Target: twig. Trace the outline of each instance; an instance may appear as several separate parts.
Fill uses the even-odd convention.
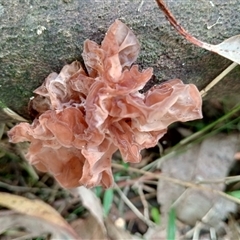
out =
[[[120,215],[121,217],[124,211],[124,202],[122,198],[120,198],[120,200],[118,204],[118,208]],[[126,195],[128,194],[130,187],[129,186],[125,186],[123,190],[123,194]]]
[[[145,195],[145,199],[148,200],[154,198],[156,198],[156,189],[155,192],[147,193]],[[141,200],[139,195],[136,196],[131,198],[131,201],[134,205],[136,202],[136,204],[140,202],[138,201],[142,201]]]
[[[119,185],[115,184],[114,187],[123,200],[126,204],[135,214],[135,215],[148,225],[150,227],[154,227],[156,226],[155,223],[146,218],[132,203],[121,190],[118,186]],[[124,166],[123,168],[125,169]]]
[[[143,185],[142,184],[142,189],[147,192],[150,193],[156,192],[156,189],[145,184],[147,184],[145,181]],[[155,184],[155,186],[157,182],[156,180]]]
[[[121,164],[112,163],[113,167],[123,170],[124,170],[141,174],[145,174],[146,175],[151,176],[154,178],[159,179],[173,183],[185,187],[196,189],[204,191],[208,191],[219,195],[223,197],[236,203],[240,204],[240,199],[238,199],[221,191],[217,190],[207,187],[197,184],[170,177],[166,176],[165,176],[162,174],[156,174],[139,169],[131,168],[133,167],[128,167],[128,169],[125,169],[124,166],[120,165]]]
[[[14,192],[22,192],[20,193],[27,192],[35,192],[42,191],[55,192],[57,191],[50,188],[39,188],[33,187],[17,186],[11,185],[0,181],[0,187],[8,190]]]
[[[201,180],[194,182],[197,184],[220,184],[225,183],[223,184],[228,184],[240,181],[240,175],[236,175],[238,176],[234,176],[226,177],[221,179],[205,180]]]
[[[136,178],[123,180],[118,181],[118,186],[121,188],[126,186],[130,186],[136,183],[137,182],[145,182],[152,179],[150,178],[152,177],[146,176],[141,176]]]
[[[231,71],[238,65],[236,62],[234,62],[229,66],[221,73],[214,79],[203,89],[200,92],[200,93],[202,97],[206,96],[207,92],[221,80]]]
[[[27,120],[16,113],[12,110],[6,107],[1,109],[9,116],[13,119],[21,122],[28,122],[28,120]]]
[[[149,184],[157,186],[158,184],[158,182],[156,181],[152,181],[148,180],[143,182],[146,184]]]
[[[149,207],[143,192],[142,185],[142,183],[137,183],[136,187],[137,187],[140,198],[144,209],[144,214],[145,218],[149,219],[150,221],[149,216],[149,211],[148,207]]]
[[[173,27],[177,30],[178,33],[182,35],[185,39],[194,44],[200,47],[203,47],[204,45],[204,48],[211,51],[211,44],[206,43],[201,41],[194,37],[190,34],[178,23],[173,15],[166,6],[163,0],[156,0],[157,4]]]

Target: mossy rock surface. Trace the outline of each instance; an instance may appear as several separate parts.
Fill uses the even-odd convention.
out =
[[[82,61],[81,56],[84,39],[90,39],[100,43],[107,29],[114,20],[118,18],[131,28],[141,42],[141,53],[137,61],[141,68],[153,67],[157,80],[150,82],[150,86],[160,81],[175,78],[179,78],[186,82],[194,83],[201,89],[229,65],[229,61],[215,54],[208,52],[189,43],[172,28],[153,0],[130,0],[126,1],[108,0],[97,1],[89,0],[0,0],[0,102],[28,119],[27,105],[33,90],[41,84],[47,75],[53,71],[59,71],[65,63],[69,63],[76,59]],[[240,33],[240,7],[239,0],[194,1],[190,0],[175,1],[166,0],[167,5],[179,21],[188,31],[201,40],[214,44],[219,43],[225,39]],[[240,67],[237,67],[215,87],[208,96],[212,98],[230,94],[237,95],[240,90]]]

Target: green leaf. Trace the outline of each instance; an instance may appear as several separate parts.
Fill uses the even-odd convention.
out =
[[[104,214],[105,218],[108,214],[111,208],[113,200],[114,192],[113,194],[113,189],[107,189],[104,193],[103,200],[103,204]]]
[[[151,216],[154,222],[158,225],[160,224],[160,212],[158,208],[154,207],[152,207],[151,210]]]
[[[117,182],[119,181],[122,175],[122,173],[121,172],[118,172],[114,173],[114,181]]]
[[[98,186],[94,188],[94,192],[97,197],[100,198],[102,191],[102,187],[100,186]]]
[[[171,208],[168,216],[168,220],[167,233],[167,239],[170,240],[175,240],[176,225],[175,221],[176,221],[175,209],[173,208]]]
[[[122,163],[122,164],[127,171],[129,167],[129,163],[123,162]]]
[[[226,193],[236,198],[240,199],[240,190],[236,190],[237,191],[235,191],[230,192]]]

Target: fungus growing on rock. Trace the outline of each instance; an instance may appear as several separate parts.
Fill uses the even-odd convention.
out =
[[[42,85],[34,91],[38,95],[32,101],[32,106],[39,114],[31,124],[21,122],[9,131],[10,141],[15,143],[29,140],[30,145],[26,158],[41,171],[50,172],[63,187],[69,188],[84,185],[88,187],[99,185],[109,187],[114,183],[111,169],[111,158],[113,153],[119,149],[124,161],[135,163],[141,160],[141,149],[155,146],[160,138],[165,134],[169,125],[176,121],[187,121],[201,118],[201,97],[196,87],[191,84],[183,84],[181,80],[175,79],[153,87],[145,93],[138,93],[152,76],[152,68],[140,72],[137,65],[131,66],[138,56],[140,47],[138,40],[127,26],[117,19],[110,27],[101,45],[89,40],[85,41],[84,46],[83,57],[87,73],[77,61],[63,67],[60,73],[51,73]]]

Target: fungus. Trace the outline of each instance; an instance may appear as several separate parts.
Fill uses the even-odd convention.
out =
[[[119,149],[124,161],[135,163],[141,160],[141,149],[155,146],[160,138],[165,134],[169,125],[176,121],[187,121],[201,118],[201,107],[202,101],[198,89],[192,84],[185,84],[180,80],[174,79],[153,87],[144,94],[139,92],[151,77],[153,70],[149,68],[143,71],[139,71],[138,66],[133,64],[139,53],[140,45],[133,33],[127,26],[117,19],[110,27],[101,45],[89,40],[85,41],[84,46],[83,57],[87,72],[77,61],[63,67],[60,73],[52,73],[47,77],[42,85],[34,91],[37,96],[31,101],[31,107],[39,113],[32,123],[21,123],[12,128],[9,132],[10,141],[14,143],[25,141],[31,142],[26,157],[38,170],[51,173],[63,187],[69,188],[81,185],[88,187],[99,185],[107,188],[113,184],[113,179],[111,167],[111,158],[113,153]]]

